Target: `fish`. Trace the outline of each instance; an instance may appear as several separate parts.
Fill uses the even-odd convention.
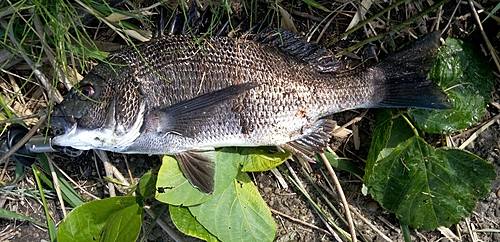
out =
[[[60,131],[52,140],[54,145],[82,150],[96,149],[128,154],[171,155],[175,156],[183,173],[192,185],[208,195],[214,192],[215,148],[231,146],[244,147],[275,146],[288,151],[299,157],[308,157],[323,152],[328,145],[336,122],[325,116],[347,110],[365,108],[417,108],[441,110],[451,108],[445,93],[427,77],[440,44],[440,31],[431,33],[371,67],[346,71],[338,71],[338,62],[331,52],[315,43],[309,42],[288,31],[272,30],[257,38],[249,39],[214,36],[201,39],[190,35],[168,35],[111,54],[106,61],[95,66],[75,88],[71,89],[62,102],[53,109],[50,125]]]

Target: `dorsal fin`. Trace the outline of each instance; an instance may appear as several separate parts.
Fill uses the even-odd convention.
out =
[[[339,63],[332,52],[320,46],[314,42],[308,42],[306,38],[289,30],[277,29],[268,27],[263,30],[252,39],[257,42],[264,43],[274,46],[286,54],[297,58],[308,63],[316,70],[323,73],[333,72],[339,68]]]

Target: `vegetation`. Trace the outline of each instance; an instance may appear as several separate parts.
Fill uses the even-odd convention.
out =
[[[355,241],[357,237],[366,240],[360,232],[354,229],[350,216],[343,218],[325,193],[327,189],[316,187],[316,192],[323,194],[316,201],[295,178],[292,170],[285,170],[291,154],[276,152],[270,147],[248,148],[227,148],[218,149],[215,193],[207,195],[192,187],[183,175],[173,157],[164,156],[161,165],[144,174],[136,185],[108,177],[108,188],[125,187],[124,196],[115,196],[110,189],[110,197],[85,203],[63,171],[54,166],[51,156],[39,155],[38,160],[31,168],[39,192],[28,193],[45,207],[46,224],[33,218],[1,208],[0,213],[3,218],[27,220],[48,227],[51,240],[71,241],[119,241],[146,240],[150,229],[141,230],[146,212],[161,224],[159,216],[166,208],[154,211],[151,207],[155,200],[168,205],[169,213],[174,224],[182,233],[210,241],[220,240],[227,241],[273,240],[276,235],[276,225],[271,212],[247,172],[280,171],[304,196],[332,229],[325,232],[331,236],[335,234],[344,240]],[[485,60],[474,52],[472,47],[462,41],[449,38],[439,54],[437,63],[429,75],[448,93],[455,109],[443,111],[411,110],[382,110],[378,112],[366,166],[360,169],[358,165],[339,158],[332,150],[316,159],[351,173],[363,181],[366,195],[370,195],[387,211],[395,213],[404,233],[411,227],[433,230],[441,226],[449,227],[470,215],[475,206],[475,201],[489,193],[496,175],[492,164],[448,142],[450,134],[460,132],[478,124],[490,100],[494,77]],[[91,28],[97,23],[85,22],[83,16],[91,16],[121,38],[123,44],[132,44],[149,40],[154,33],[137,27],[154,25],[149,15],[158,12],[159,3],[141,8],[128,4],[129,9],[113,7],[106,2],[57,0],[53,1],[7,1],[0,4],[0,35],[2,48],[12,54],[0,63],[2,71],[1,79],[4,92],[0,94],[1,111],[0,118],[5,124],[24,120],[23,125],[43,124],[45,114],[62,99],[61,93],[76,85],[81,76],[91,68],[93,60],[104,61],[108,53],[98,49],[100,42],[93,39],[102,33]],[[405,21],[392,20],[375,6],[359,5],[372,17],[352,16],[351,30],[336,38],[331,38],[328,44],[339,43],[343,37],[357,39],[351,35],[362,29],[371,28],[372,21],[384,21],[395,27],[394,32],[402,31],[409,26],[415,27],[422,16],[441,7],[445,0],[430,6],[418,1],[412,4],[424,9]],[[280,26],[296,28],[290,4],[269,3],[265,16]],[[2,195],[21,190],[16,188],[26,173],[21,166],[4,160],[5,168],[15,166],[14,179],[4,179],[5,170],[0,177]],[[241,13],[257,18],[257,1],[244,5],[238,1],[231,2],[223,1],[222,14],[232,14],[234,7],[242,7]],[[67,206],[74,208],[56,228],[56,220],[49,210],[46,196],[58,197],[62,212]],[[359,45],[346,46],[340,53],[348,54],[366,43],[383,40],[391,32],[376,34],[371,30],[372,38],[360,39]],[[304,2],[313,13],[320,11],[337,14],[347,14],[341,7],[333,11],[323,4],[310,0]],[[27,63],[30,70],[11,72],[9,68],[21,61]],[[498,4],[483,20],[497,21]],[[171,11],[177,8],[185,10],[187,4],[180,1],[180,5],[164,5]],[[386,8],[387,12],[408,1],[398,1]],[[175,239],[180,239],[178,235],[162,225],[166,232]],[[311,36],[319,32],[318,27],[310,28]],[[390,45],[384,42],[381,47],[391,49]],[[329,205],[319,207],[318,200]],[[338,179],[331,169],[333,182]],[[50,71],[46,71],[43,65],[48,63]],[[324,18],[320,23],[330,25]],[[49,134],[47,128],[40,133]],[[338,215],[333,216],[331,211],[337,211]],[[347,208],[344,213],[351,214]]]

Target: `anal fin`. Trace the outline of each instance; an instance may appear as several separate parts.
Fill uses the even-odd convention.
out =
[[[321,119],[311,126],[311,127],[304,130],[304,135],[298,139],[288,142],[279,147],[283,149],[289,151],[297,157],[299,161],[308,170],[310,170],[309,162],[313,162],[316,161],[312,157],[317,153],[321,153],[325,150],[329,143],[331,136],[329,133],[334,130],[337,126],[335,121],[328,119]]]
[[[215,150],[193,150],[181,152],[175,155],[179,164],[179,166],[183,173],[191,184],[193,186],[197,188],[204,193],[209,194],[213,194],[214,190],[215,170],[215,166],[216,154]]]

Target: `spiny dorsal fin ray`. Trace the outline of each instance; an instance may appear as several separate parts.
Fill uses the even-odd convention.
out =
[[[289,30],[275,29],[269,27],[264,29],[253,38],[254,41],[274,46],[286,54],[297,58],[310,64],[316,71],[324,73],[332,72],[336,70],[340,67],[338,60],[334,57],[333,53],[313,42],[308,42],[306,38]]]
[[[306,38],[289,30],[277,29],[267,26],[263,21],[256,23],[251,23],[249,19],[238,20],[232,15],[228,16],[227,12],[223,9],[218,13],[213,13],[210,8],[200,12],[194,0],[184,16],[183,9],[178,9],[169,27],[169,34],[192,34],[196,36],[200,36],[206,33],[216,33],[217,36],[225,36],[234,37],[238,36],[275,47],[287,55],[294,57],[307,63],[312,67],[319,72],[325,73],[332,72],[338,69],[340,65],[332,52],[319,45],[314,42],[308,42]],[[235,26],[234,30],[230,26]]]
[[[162,133],[174,132],[186,137],[195,137],[200,130],[192,127],[198,127],[206,125],[207,120],[211,118],[218,109],[216,108],[222,102],[233,99],[243,93],[259,85],[255,83],[245,83],[243,84],[235,85],[212,92],[204,94],[199,96],[173,105],[169,107],[157,110],[151,112],[150,117],[158,118],[158,123],[157,132]]]
[[[204,150],[200,151],[194,150],[181,152],[175,155],[179,164],[181,170],[191,185],[198,189],[204,193],[209,194],[213,194],[214,190],[215,168],[216,154],[215,150]]]

